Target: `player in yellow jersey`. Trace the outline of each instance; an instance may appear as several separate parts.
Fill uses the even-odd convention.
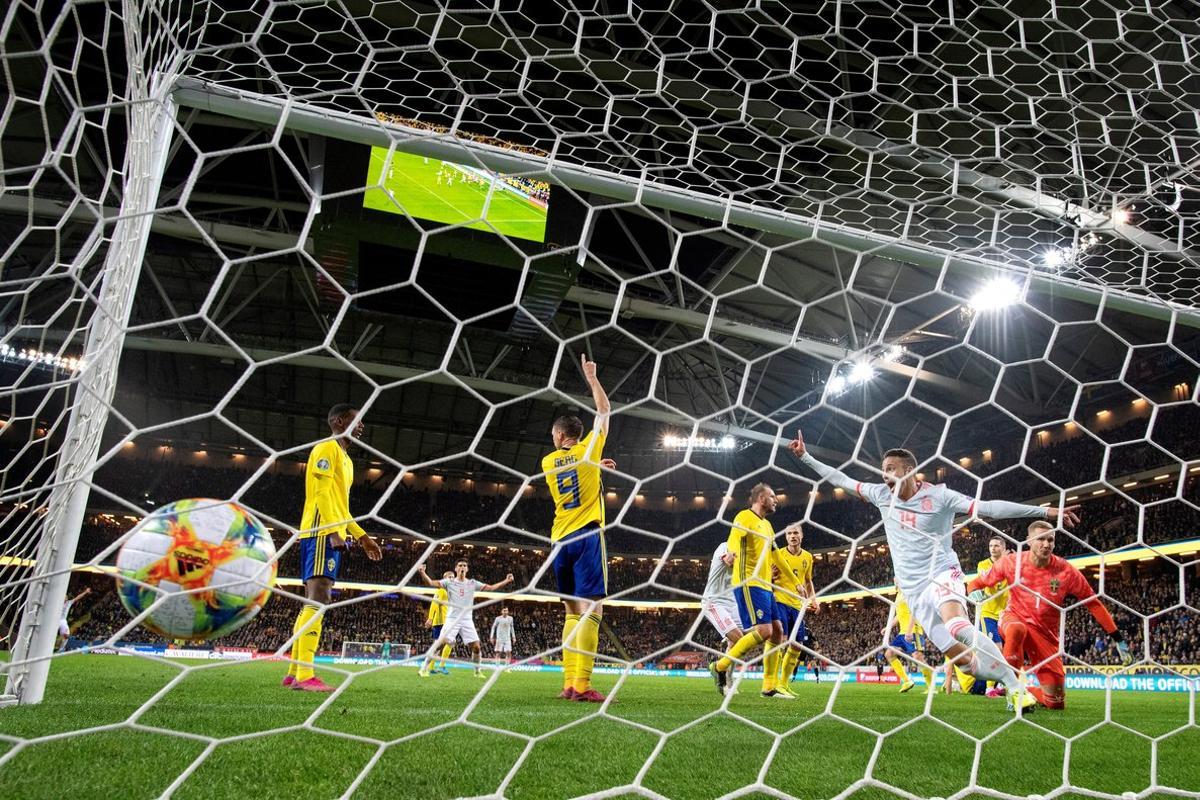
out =
[[[448,593],[444,586],[438,586],[433,596],[425,624],[425,627],[431,630],[433,642],[438,641],[446,618],[446,613],[449,600]],[[447,642],[442,648],[438,663],[430,670],[430,674],[450,674],[446,665],[453,649],[453,643]],[[454,578],[454,573],[446,570],[443,574],[443,580],[448,580]]]
[[[589,386],[597,414],[592,428],[585,437],[583,422],[576,416],[562,416],[555,420],[551,433],[556,450],[543,458],[540,464],[556,507],[551,536],[552,546],[550,557],[559,592],[564,598],[566,617],[562,633],[564,688],[559,698],[589,702],[602,702],[607,698],[591,686],[591,677],[598,648],[602,603],[607,594],[607,569],[603,527],[605,519],[600,467],[612,465],[602,458],[609,426],[610,401],[596,375],[596,364],[582,355],[581,369]]]
[[[977,625],[981,625],[987,636],[999,646],[1003,647],[1003,639],[1000,633],[999,622],[1001,615],[1007,607],[1009,599],[1008,582],[1003,580],[991,587],[985,587],[983,591],[988,599],[979,604],[977,614]],[[977,563],[977,575],[984,575],[1008,553],[1007,542],[1001,535],[994,535],[989,541],[989,558],[981,560]],[[1004,686],[998,686],[995,681],[987,681],[987,693],[989,697],[1004,695]]]
[[[795,699],[794,694],[778,692],[776,687],[783,634],[782,626],[777,619],[772,580],[774,531],[767,517],[775,512],[777,505],[775,491],[764,482],[751,487],[749,498],[750,507],[736,514],[727,542],[728,549],[735,557],[733,569],[733,592],[744,634],[728,651],[709,667],[719,693],[724,697],[729,681],[729,670],[735,662],[760,645],[764,647],[764,672],[762,696],[783,699]]]
[[[335,689],[315,676],[313,664],[321,633],[324,608],[331,602],[331,590],[336,579],[347,533],[360,544],[369,559],[376,561],[382,558],[380,546],[354,520],[349,509],[349,493],[354,475],[353,463],[347,452],[349,438],[361,438],[364,428],[357,408],[348,404],[337,404],[330,409],[326,419],[333,436],[315,446],[309,455],[305,480],[305,501],[300,533],[301,576],[305,589],[306,602],[296,618],[290,665],[282,685],[305,691],[330,692]]]
[[[913,617],[903,594],[898,589],[887,627],[882,631],[886,642],[894,626],[899,625],[899,631],[885,651],[885,656],[901,683],[899,691],[903,693],[910,691],[916,685],[908,676],[902,655],[917,662],[926,681],[928,693],[935,691],[933,670],[928,664],[923,652],[925,644],[923,630]]]
[[[794,523],[783,530],[787,547],[773,550],[773,558],[776,571],[774,595],[778,620],[788,647],[781,658],[775,689],[782,694],[792,694],[790,687],[792,676],[801,657],[803,644],[809,639],[804,619],[805,612],[817,614],[820,610],[812,578],[813,570],[812,554],[802,548],[803,530],[800,523]]]

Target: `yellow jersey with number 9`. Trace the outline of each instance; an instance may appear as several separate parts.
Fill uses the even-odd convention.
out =
[[[572,447],[558,450],[544,457],[540,463],[556,508],[550,540],[557,541],[571,533],[593,523],[603,526],[605,510],[603,504],[600,462],[607,434],[597,428]]]

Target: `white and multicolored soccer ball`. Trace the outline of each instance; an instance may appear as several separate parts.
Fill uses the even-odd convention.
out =
[[[276,575],[275,547],[268,531],[247,510],[234,503],[208,499],[184,499],[155,510],[134,529],[120,549],[117,559],[117,590],[122,603],[131,615],[137,616],[154,606],[142,623],[147,629],[171,639],[204,640],[226,635],[253,619],[269,598]]]

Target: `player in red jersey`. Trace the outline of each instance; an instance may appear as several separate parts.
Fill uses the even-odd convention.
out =
[[[1108,610],[1099,599],[1083,574],[1066,560],[1054,555],[1055,531],[1051,524],[1040,520],[1029,525],[1026,552],[1007,554],[987,572],[980,575],[968,585],[972,601],[979,602],[986,599],[981,589],[1008,581],[1010,598],[1000,622],[1000,630],[1004,643],[1004,656],[1014,669],[1021,669],[1026,658],[1033,667],[1041,688],[1030,687],[1029,691],[1046,708],[1062,710],[1065,702],[1065,673],[1059,636],[1062,612],[1069,594],[1083,602],[1104,631],[1115,639],[1122,663],[1126,665],[1133,662],[1128,646]]]

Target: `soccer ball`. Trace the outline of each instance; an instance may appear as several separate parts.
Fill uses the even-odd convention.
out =
[[[277,572],[274,544],[268,532],[249,512],[235,503],[206,499],[184,499],[155,510],[130,533],[117,556],[117,592],[126,610],[135,617],[153,606],[153,610],[140,623],[157,634],[172,639],[203,640],[227,635],[253,618],[266,603]]]

